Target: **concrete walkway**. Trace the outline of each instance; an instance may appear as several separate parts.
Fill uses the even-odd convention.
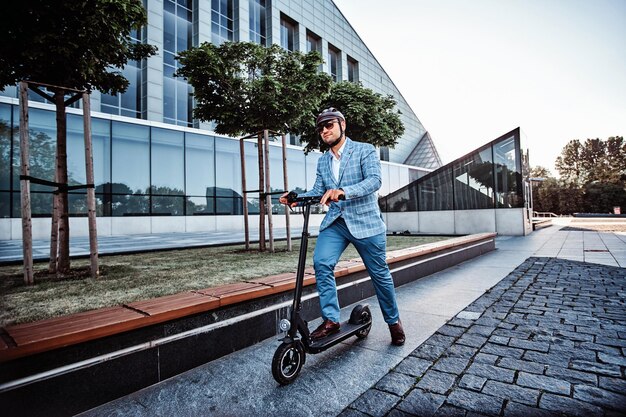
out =
[[[497,250],[478,258],[398,288],[398,299],[408,339],[403,347],[392,347],[375,298],[367,300],[375,314],[371,334],[364,340],[351,339],[321,354],[309,355],[300,376],[289,386],[281,387],[272,379],[270,367],[272,356],[279,343],[277,338],[267,340],[87,412],[85,416],[240,416],[435,415],[556,415],[561,411],[569,415],[623,415],[626,410],[623,394],[626,390],[626,312],[626,232],[561,231],[563,224],[537,230],[528,237],[502,237],[497,239]],[[350,305],[341,311],[346,317],[352,309]]]

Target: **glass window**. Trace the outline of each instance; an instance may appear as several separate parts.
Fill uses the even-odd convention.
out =
[[[335,82],[339,81],[340,77],[340,51],[336,48],[329,44],[328,47],[328,64],[329,72],[332,78]]]
[[[11,202],[10,197],[11,199],[11,193],[7,191],[0,191],[0,218],[7,218],[11,216]]]
[[[431,177],[425,177],[418,186],[419,194],[419,211],[450,210],[454,210],[453,193],[453,189],[452,170],[451,167],[438,172]]]
[[[142,111],[142,107],[141,103],[142,99],[141,89],[143,80],[142,77],[141,62],[137,61],[129,61],[125,67],[121,70],[122,74],[129,82],[127,90],[123,93],[119,93],[115,95],[105,94],[101,94],[101,111],[105,113],[130,117],[141,118]],[[134,29],[131,32],[131,39],[136,43],[141,43],[140,30]]]
[[[302,168],[305,167],[306,160],[304,152],[299,149],[287,149],[287,163],[288,189],[289,191],[293,190],[299,193],[304,192],[306,188],[306,170]]]
[[[521,174],[521,164],[516,155],[519,155],[519,146],[515,136],[510,136],[494,144],[493,149],[495,167],[496,205],[499,208],[506,208],[523,207],[522,181]]]
[[[118,122],[113,121],[112,126],[112,192],[118,194],[130,194],[137,193],[142,194],[148,192],[150,170],[149,165],[150,161],[149,144],[149,128],[146,126],[142,126]]]
[[[454,164],[454,177],[455,209],[460,210],[494,208],[494,194],[493,165],[491,151],[491,145],[489,147],[481,151],[475,153],[459,161]]]
[[[265,0],[249,0],[249,19],[250,41],[263,45],[266,45],[266,5]]]
[[[111,207],[112,207],[111,211],[113,216],[130,216],[149,215],[149,197],[146,195],[129,195],[112,195]]]
[[[281,42],[281,46],[285,49],[291,51],[295,51],[295,41],[297,26],[297,24],[283,16],[281,16],[280,26]]]
[[[212,32],[212,38],[211,40],[213,44],[218,45],[227,41],[233,41],[233,0],[212,0],[212,26],[211,24]]]
[[[41,109],[29,108],[29,153],[30,175],[33,177],[49,181],[55,181],[56,136],[56,119],[55,112]],[[13,121],[14,125],[13,168],[13,190],[20,190],[20,185],[19,175],[21,171],[20,152],[19,119],[19,107],[14,105],[14,110]],[[53,187],[31,183],[31,191],[53,192]]]
[[[347,58],[348,76],[348,81],[353,82],[358,82],[359,80],[358,67],[358,62],[354,59],[353,58],[348,56]]]
[[[384,211],[392,212],[396,212],[417,211],[418,206],[417,193],[417,187],[408,184],[407,186],[388,196],[381,199],[381,206]]]
[[[67,124],[67,142],[68,164],[68,181],[70,185],[82,184],[86,184],[85,150],[83,129],[84,123],[82,115],[73,115],[68,115]],[[92,134],[92,153],[95,185],[100,187],[100,193],[102,190],[102,185],[106,183],[110,183],[110,122],[102,119],[91,118]]]
[[[185,159],[186,169],[185,173],[186,183],[186,194],[190,196],[199,196],[206,197],[208,189],[214,189],[215,185],[215,162],[214,158],[215,146],[215,138],[212,136],[202,135],[190,133],[186,133],[185,142]]]
[[[156,128],[152,128],[151,145],[151,193],[154,195],[184,195],[184,136],[183,132]]]
[[[11,176],[11,137],[12,133],[11,110],[11,105],[0,104],[0,190],[4,190],[9,191],[11,183],[10,174]],[[14,174],[19,176],[19,170]],[[5,217],[1,214],[0,212],[0,217]]]
[[[222,196],[234,196],[241,197],[241,164],[240,159],[239,144],[237,140],[233,140],[221,138],[215,138],[216,172],[220,173],[216,177],[215,195]],[[246,165],[247,172],[249,172],[249,165]]]
[[[192,116],[192,108],[191,87],[182,79],[173,76],[179,64],[174,58],[176,54],[189,48],[192,44],[192,19],[191,2],[186,0],[164,0],[164,48],[164,68],[164,95],[163,106],[165,122],[185,126],[191,126]]]
[[[311,32],[307,30],[307,52],[316,51],[321,53],[322,51],[321,38],[312,32]]]

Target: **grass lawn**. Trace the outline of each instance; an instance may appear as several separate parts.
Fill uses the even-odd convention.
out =
[[[89,259],[72,260],[72,268],[76,273],[74,277],[59,279],[47,275],[47,262],[36,263],[34,267],[36,284],[32,286],[23,285],[22,265],[0,266],[0,326],[33,321],[182,292],[201,289],[296,270],[300,240],[293,240],[293,252],[286,252],[286,241],[275,242],[275,254],[246,251],[243,245],[165,251],[100,257],[101,279],[95,280],[88,277]],[[388,251],[416,246],[448,238],[445,237],[388,236]],[[360,257],[351,244],[342,255],[342,260]],[[307,264],[312,266],[312,256],[316,238],[309,241]]]

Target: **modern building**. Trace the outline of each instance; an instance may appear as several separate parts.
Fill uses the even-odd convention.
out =
[[[468,234],[486,232],[496,232],[503,235],[525,235],[532,232],[532,205],[530,191],[528,154],[523,152],[523,132],[517,128],[440,168],[381,198],[380,204],[385,217],[389,232],[403,232],[445,234]]]
[[[240,230],[243,226],[241,204],[246,194],[253,215],[255,203],[258,211],[258,195],[243,193],[238,140],[214,134],[211,123],[202,123],[192,118],[192,89],[184,80],[173,75],[177,67],[176,54],[202,42],[251,41],[266,45],[276,43],[289,50],[321,52],[325,60],[321,70],[330,74],[335,81],[359,82],[378,93],[395,96],[406,132],[393,149],[380,148],[383,164],[383,186],[379,195],[385,195],[442,165],[431,137],[385,71],[332,0],[145,0],[149,25],[132,35],[138,41],[158,46],[158,55],[125,66],[123,73],[131,82],[126,93],[114,96],[95,92],[91,95],[93,147],[99,235],[117,234],[225,230]],[[0,239],[21,239],[19,184],[19,114],[16,87],[8,87],[0,96]],[[53,107],[31,92],[30,100],[31,176],[54,181],[55,116]],[[70,184],[85,184],[82,113],[78,107],[68,110],[68,167]],[[318,153],[304,154],[297,138],[290,138],[288,149],[288,168],[289,188],[305,190],[312,185]],[[49,218],[52,205],[52,188],[32,183],[31,189],[34,238],[49,236]],[[85,192],[78,190],[70,195],[71,231],[74,236],[87,234]],[[271,186],[273,190],[284,190],[281,147],[272,144],[270,154]],[[246,142],[246,184],[258,184],[255,142]]]

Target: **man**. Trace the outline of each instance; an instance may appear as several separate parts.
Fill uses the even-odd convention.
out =
[[[373,283],[385,321],[389,326],[393,345],[402,345],[405,341],[405,335],[399,317],[394,285],[386,260],[386,229],[378,205],[376,192],[381,186],[381,166],[374,146],[353,141],[345,136],[346,122],[344,116],[334,108],[329,108],[321,112],[316,120],[316,126],[321,138],[331,149],[318,160],[315,184],[311,190],[299,196],[322,196],[320,203],[329,205],[329,210],[322,222],[314,253],[314,265],[317,289],[319,293],[323,322],[311,335],[312,339],[321,339],[340,330],[340,311],[334,274],[334,268],[349,242],[353,244],[361,256]],[[288,204],[284,194],[280,199],[281,204]]]

